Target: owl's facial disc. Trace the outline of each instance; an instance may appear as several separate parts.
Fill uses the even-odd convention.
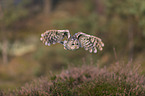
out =
[[[64,45],[65,49],[71,50],[75,50],[79,48],[79,44],[77,40],[72,40],[74,39],[70,40],[65,44],[67,45]]]

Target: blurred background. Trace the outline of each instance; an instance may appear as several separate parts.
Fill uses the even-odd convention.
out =
[[[145,74],[145,42],[145,0],[0,0],[0,89],[14,89],[23,85],[27,82],[31,81],[42,76],[47,76],[50,72],[54,73],[58,73],[62,70],[66,69],[71,66],[80,66],[84,64],[89,65],[95,65],[99,67],[109,66],[117,61],[121,62],[125,62],[132,61],[132,64],[140,64],[143,71],[141,74]],[[81,48],[81,49],[74,51],[64,50],[63,45],[59,44],[53,45],[49,47],[44,45],[39,39],[41,33],[52,29],[69,29],[72,35],[81,31],[88,34],[97,36],[101,38],[105,45],[104,49],[101,53],[100,50],[97,54],[91,53]]]

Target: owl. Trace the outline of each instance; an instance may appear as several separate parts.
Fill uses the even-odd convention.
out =
[[[89,35],[85,33],[81,32],[75,33],[75,35],[71,36],[69,30],[49,30],[41,34],[41,38],[40,39],[45,45],[50,46],[51,44],[55,44],[58,43],[63,44],[65,50],[76,50],[80,48],[80,47],[86,49],[84,50],[89,50],[90,53],[95,52],[93,53],[97,53],[97,49],[98,50],[102,51],[103,48],[101,47],[104,47],[104,44],[101,39],[95,36]],[[65,36],[68,39],[64,40]]]

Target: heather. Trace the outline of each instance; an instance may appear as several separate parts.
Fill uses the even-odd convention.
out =
[[[105,96],[109,95],[130,96],[144,96],[145,94],[145,86],[144,81],[145,83],[145,77],[139,74],[138,75],[139,70],[139,66],[137,64],[134,68],[132,65],[132,63],[125,64],[125,65],[118,63],[115,64],[108,69],[104,67],[105,68],[99,68],[96,66],[89,66],[85,65],[80,67],[71,67],[68,69],[63,71],[59,74],[53,75],[55,74],[49,74],[51,75],[44,77],[40,77],[42,78],[32,81],[34,82],[28,83],[25,86],[18,88],[17,89],[6,94],[4,95],[19,96],[67,96]]]

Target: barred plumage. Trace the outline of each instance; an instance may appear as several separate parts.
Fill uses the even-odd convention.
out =
[[[91,52],[97,53],[97,49],[99,49],[101,52],[103,48],[101,47],[104,47],[104,44],[101,39],[95,36],[89,35],[82,32],[79,32],[72,36],[70,35],[69,30],[49,30],[47,31],[42,34],[41,33],[41,37],[40,40],[46,45],[50,46],[51,44],[60,43],[64,45],[64,49],[67,50],[75,50],[79,48],[80,47],[84,48],[85,50],[89,50]],[[63,42],[64,37],[67,37],[67,40],[64,40]]]

